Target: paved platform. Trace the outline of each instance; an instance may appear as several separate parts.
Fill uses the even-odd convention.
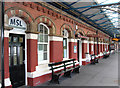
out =
[[[118,86],[118,53],[114,53],[116,54],[111,54],[110,57],[109,57],[106,59],[101,59],[98,61],[100,62],[95,65],[87,64],[89,65],[83,66],[81,67],[80,72],[79,74],[74,73],[74,75],[72,72],[72,78],[65,78],[63,75],[60,79],[60,84],[51,84],[48,82],[47,82],[43,84],[38,86]]]

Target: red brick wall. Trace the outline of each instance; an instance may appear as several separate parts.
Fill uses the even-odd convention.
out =
[[[94,54],[97,55],[97,44],[94,44]]]
[[[50,62],[58,62],[63,60],[63,42],[61,41],[50,41]]]
[[[78,60],[77,55],[77,53],[74,53],[74,46],[77,46],[77,43],[71,42],[69,42],[69,58],[73,58],[77,60]],[[77,48],[76,47],[76,49],[77,49]]]
[[[84,53],[87,53],[87,43],[82,43],[82,57],[83,59],[86,58],[86,54]]]

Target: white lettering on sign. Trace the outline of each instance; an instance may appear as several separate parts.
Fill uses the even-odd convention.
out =
[[[23,29],[25,30],[26,28],[26,24],[21,18],[15,17],[11,17],[9,20],[9,26],[14,28]]]

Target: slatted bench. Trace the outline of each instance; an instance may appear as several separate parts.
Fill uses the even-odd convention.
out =
[[[91,64],[95,64],[95,54],[90,55],[91,57]],[[93,58],[94,58],[94,59],[93,60]]]
[[[59,62],[51,63],[47,65],[52,68],[49,70],[52,70],[52,78],[50,82],[51,83],[55,83],[59,84],[59,79],[61,74],[64,74],[65,77],[71,77],[71,72],[79,73],[79,70],[80,66],[79,65],[75,65],[76,61],[75,63],[75,59],[69,59],[71,60],[67,60]]]
[[[108,55],[106,51],[104,52],[103,53],[103,58],[105,58],[109,57],[109,53]]]

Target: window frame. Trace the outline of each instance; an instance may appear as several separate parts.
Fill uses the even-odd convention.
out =
[[[66,31],[63,33],[67,32],[67,36],[64,36],[63,34],[63,40],[66,39],[67,43],[67,54],[66,52],[67,55],[66,56],[68,57],[64,58],[64,47],[63,50],[63,59],[69,59],[69,46],[68,42],[69,44],[68,40],[69,34],[68,30],[64,29],[63,31]]]
[[[47,28],[48,31],[48,34],[47,35],[48,35],[48,43],[46,43],[42,41],[42,42],[38,42],[38,40],[39,38],[37,38],[37,57],[39,55],[39,49],[38,49],[38,46],[39,44],[46,45],[47,44],[47,60],[42,60],[42,61],[39,61],[39,58],[38,58],[38,65],[42,64],[49,63],[50,60],[50,56],[49,56],[49,50],[50,49],[49,46],[50,46],[50,43],[49,43],[49,29],[46,24],[43,23],[38,24],[38,31],[40,30],[40,25],[42,25]],[[44,33],[44,29],[43,29],[43,36],[45,33]],[[38,35],[41,34],[40,33]],[[45,51],[43,51],[44,53]],[[44,39],[43,39],[44,40]],[[43,47],[44,48],[44,47]],[[43,50],[44,50],[44,49]]]

